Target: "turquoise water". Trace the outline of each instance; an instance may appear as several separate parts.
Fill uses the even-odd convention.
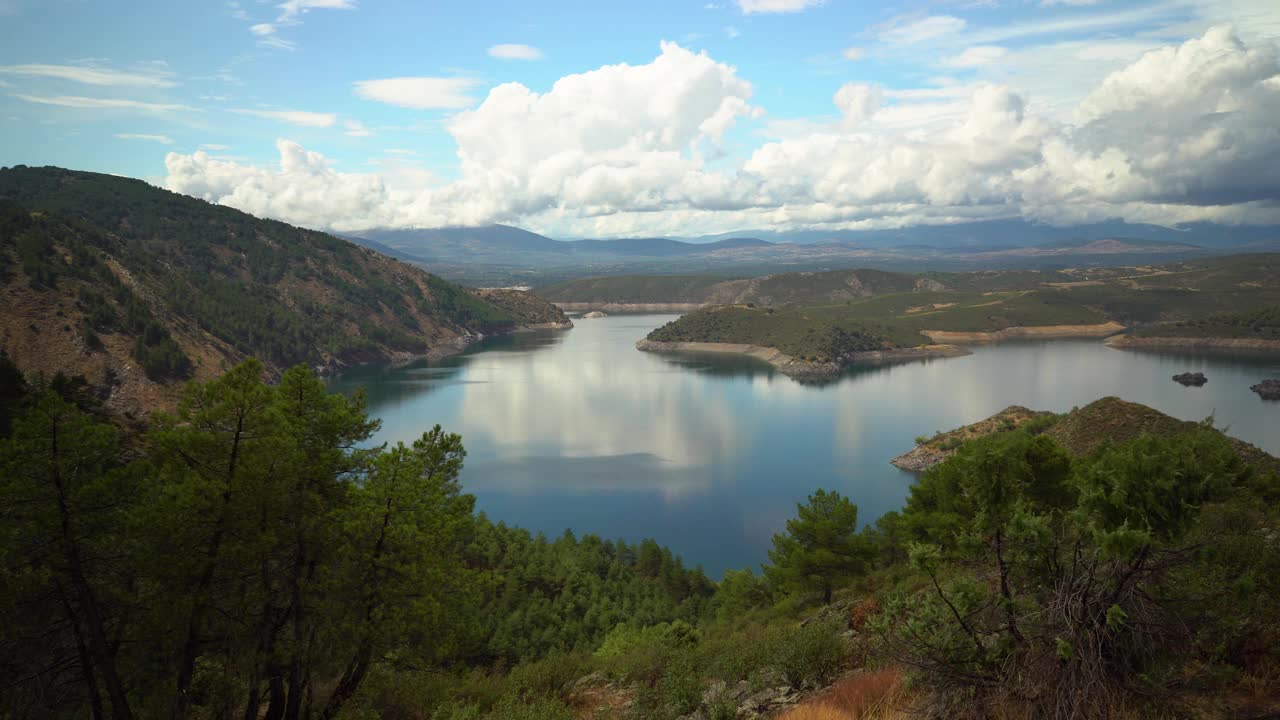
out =
[[[974,355],[863,369],[825,386],[802,385],[756,361],[740,357],[655,355],[634,350],[634,342],[676,316],[636,315],[579,321],[573,330],[536,332],[488,339],[463,355],[440,362],[396,368],[360,368],[334,380],[335,389],[368,388],[371,414],[384,421],[378,441],[411,440],[436,423],[462,435],[468,456],[461,482],[491,518],[555,536],[566,530],[632,540],[651,536],[717,577],[725,570],[764,562],[771,538],[795,512],[795,504],[817,488],[834,488],[857,502],[863,523],[901,506],[914,476],[888,465],[891,458],[913,447],[914,438],[981,419],[1011,404],[1062,412],[1110,394],[1146,404],[1182,419],[1199,420],[1211,415],[1232,434],[1280,455],[1280,403],[1265,403],[1247,388],[1264,377],[1280,377],[1280,359],[1226,354],[1174,355],[1113,350],[1096,341],[1031,342],[975,348]],[[1201,388],[1184,388],[1169,379],[1181,371],[1205,371],[1210,383]]]

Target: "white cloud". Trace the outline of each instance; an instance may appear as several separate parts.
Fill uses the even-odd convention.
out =
[[[544,53],[536,47],[522,44],[500,44],[489,47],[487,52],[490,56],[498,59],[531,61],[544,59]]]
[[[174,140],[166,135],[133,133],[116,133],[114,137],[127,140],[142,140],[156,142],[161,144],[170,145],[174,144]]]
[[[968,48],[958,55],[946,59],[942,63],[948,67],[961,68],[973,68],[992,64],[1007,55],[1007,49],[999,46],[974,46]]]
[[[847,47],[842,52],[843,57],[847,60],[856,61],[863,59],[865,57],[866,53],[865,49],[860,47]]]
[[[849,83],[840,88],[835,94],[833,100],[835,105],[841,112],[845,127],[849,128],[856,127],[872,117],[879,109],[883,101],[883,93],[879,88],[863,84]]]
[[[207,143],[199,145],[199,149],[211,151],[225,151],[230,149],[230,146],[222,144]]]
[[[345,135],[353,137],[369,137],[375,135],[374,131],[364,126],[361,122],[353,120],[344,121]]]
[[[154,68],[144,72],[117,70],[88,66],[40,64],[0,65],[0,74],[15,76],[42,77],[64,80],[98,86],[131,86],[165,88],[177,85],[168,72],[157,72]]]
[[[912,44],[954,34],[964,29],[966,23],[963,19],[953,16],[939,15],[922,17],[910,16],[901,16],[873,29],[879,36],[882,41],[895,44]]]
[[[362,81],[355,83],[355,94],[361,98],[412,109],[455,109],[467,107],[475,103],[475,98],[466,94],[480,83],[475,79],[456,77],[401,77]]]
[[[306,127],[317,127],[324,128],[333,126],[337,121],[337,114],[290,110],[235,109],[231,109],[229,112],[283,122]]]
[[[355,0],[287,0],[278,6],[280,13],[278,22],[289,22],[294,20],[300,15],[314,9],[355,9]]]
[[[740,31],[733,25],[723,27],[723,31],[726,36],[730,38],[736,38],[741,35]]]
[[[28,102],[49,105],[87,109],[127,109],[158,113],[182,111],[196,111],[196,108],[179,104],[153,103],[126,99],[110,98],[97,98],[78,96],[38,96],[23,94],[15,94],[12,96]]]
[[[257,46],[291,51],[297,49],[298,44],[294,41],[279,37],[279,31],[282,26],[293,26],[301,24],[300,16],[314,9],[355,9],[355,0],[286,0],[277,6],[278,14],[274,22],[261,22],[250,25],[249,32],[258,38]],[[233,0],[229,4],[234,18],[245,21],[250,21],[250,14],[243,9],[238,1]]]
[[[744,14],[787,13],[799,12],[812,7],[817,7],[825,4],[825,0],[736,0],[738,6]]]
[[[387,154],[402,156],[418,156],[418,152],[410,149],[396,148],[390,148],[383,151]]]
[[[1113,72],[1062,118],[1042,116],[1009,86],[985,82],[896,89],[846,83],[832,97],[840,117],[777,122],[779,139],[764,142],[736,167],[707,164],[732,126],[764,112],[750,104],[753,88],[733,67],[667,42],[648,65],[612,65],[562,78],[543,94],[513,82],[495,87],[477,107],[457,114],[446,127],[458,146],[459,177],[448,183],[398,170],[376,174],[335,172],[323,156],[282,139],[279,165],[267,168],[215,160],[202,153],[168,155],[169,188],[294,223],[338,229],[515,223],[549,232],[591,236],[711,232],[754,227],[872,228],[1019,216],[1063,224],[1117,218],[1145,222],[1280,222],[1280,127],[1280,51],[1272,44],[1247,45],[1223,27],[1178,45],[1154,51]]]

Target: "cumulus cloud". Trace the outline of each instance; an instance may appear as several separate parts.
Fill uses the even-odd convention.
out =
[[[544,55],[540,49],[532,46],[521,44],[501,44],[490,47],[487,52],[490,56],[498,59],[531,61],[543,59]]]
[[[290,110],[236,109],[231,109],[230,112],[243,115],[247,115],[307,127],[316,127],[323,128],[333,126],[337,121],[337,114]]]
[[[1067,119],[1040,115],[1010,87],[992,83],[914,88],[887,88],[847,83],[832,95],[838,119],[791,121],[792,130],[758,147],[737,167],[710,163],[734,126],[764,113],[752,104],[753,87],[731,66],[668,42],[648,65],[614,65],[562,78],[543,94],[515,82],[494,87],[477,107],[456,114],[446,127],[458,146],[459,178],[447,183],[433,178],[336,172],[321,155],[282,139],[279,165],[264,167],[218,161],[202,153],[167,156],[169,188],[303,225],[349,230],[375,226],[420,227],[508,222],[563,234],[696,233],[755,227],[872,228],[1019,216],[1063,224],[1117,218],[1145,222],[1280,222],[1280,60],[1274,45],[1248,46],[1222,26],[1181,44],[1148,53],[1100,82]]]
[[[825,0],[737,0],[737,5],[744,14],[791,13],[798,12],[825,4]]]
[[[476,100],[468,93],[480,83],[471,78],[417,77],[399,77],[355,82],[355,94],[361,98],[412,109],[455,109],[469,107]]]
[[[833,100],[842,115],[845,127],[851,128],[861,124],[868,119],[878,110],[883,100],[883,94],[879,88],[863,84],[849,83],[840,88],[835,94]]]
[[[0,65],[0,74],[6,75],[51,78],[98,86],[132,86],[165,88],[177,85],[170,73],[152,69],[145,71],[127,71],[88,66],[41,64]]]

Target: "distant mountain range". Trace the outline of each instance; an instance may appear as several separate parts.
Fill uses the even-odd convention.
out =
[[[387,253],[427,260],[450,259],[466,252],[487,256],[515,253],[540,253],[555,256],[596,256],[603,255],[667,257],[708,254],[723,250],[767,246],[774,244],[758,238],[737,236],[695,241],[655,237],[649,238],[558,240],[518,228],[504,225],[406,230],[373,230],[351,236],[353,240]]]
[[[706,242],[745,235],[777,243],[811,244],[816,243],[838,243],[867,248],[919,246],[941,249],[994,249],[1004,247],[1024,247],[1068,243],[1086,244],[1094,240],[1124,238],[1135,242],[1150,241],[1207,248],[1274,247],[1280,242],[1280,226],[1234,226],[1205,223],[1191,223],[1176,229],[1152,224],[1135,224],[1116,221],[1060,227],[1017,219],[1007,219],[943,225],[921,225],[889,230],[783,231],[753,230],[688,238],[692,242]]]
[[[861,267],[901,271],[1036,268],[1052,268],[1161,262],[1212,255],[1280,249],[1280,228],[1194,224],[1181,229],[1113,222],[1059,228],[1016,219],[868,231],[778,231],[754,230],[699,237],[558,240],[506,225],[412,230],[370,230],[351,239],[381,252],[424,265],[450,279],[481,285],[543,285],[580,277],[625,274],[707,274],[745,276],[800,270],[813,271]]]

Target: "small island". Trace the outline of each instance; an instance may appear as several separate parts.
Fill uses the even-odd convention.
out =
[[[1200,372],[1184,372],[1184,373],[1173,375],[1172,380],[1184,386],[1190,386],[1199,387],[1205,385],[1208,381],[1206,376]]]
[[[1250,389],[1259,395],[1262,399],[1271,401],[1280,400],[1280,379],[1268,379],[1254,385]]]

